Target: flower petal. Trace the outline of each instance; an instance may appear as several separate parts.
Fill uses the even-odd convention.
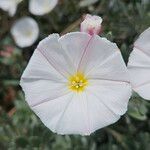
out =
[[[149,43],[150,39],[150,27],[144,31],[139,37],[134,44],[134,47],[138,48],[149,55],[150,57],[150,41]]]
[[[71,59],[76,69],[77,72],[77,68],[83,53],[88,45],[89,42],[91,38],[91,36],[86,33],[77,32],[74,32],[66,34],[59,39],[60,44],[61,42],[62,47],[69,56]]]
[[[131,88],[130,84],[129,84],[125,82],[112,81],[106,80],[89,80],[90,87],[89,85],[88,89],[88,93],[89,92],[95,95],[101,102],[102,103],[110,110],[115,114],[118,115],[122,115],[127,111],[127,107],[129,99],[131,95]]]
[[[57,133],[62,134],[73,134],[88,135],[95,131],[96,130],[104,127],[117,121],[120,117],[120,116],[115,114],[107,108],[104,104],[100,102],[99,98],[89,92],[83,92],[85,93],[73,95],[74,96],[65,109],[58,123],[57,128]]]
[[[43,15],[48,13],[57,5],[58,1],[59,0],[30,0],[29,3],[29,10],[32,14],[37,15]]]
[[[85,93],[80,93],[82,94],[75,93],[67,106],[64,111],[58,123],[57,128],[57,133],[62,134],[72,134],[89,135],[90,133],[89,121],[88,116],[88,110],[89,108],[90,110],[90,105],[88,109],[87,107],[87,99]]]
[[[57,71],[45,58],[40,52],[36,49],[33,54],[23,74],[21,78],[24,79],[32,79],[41,80],[39,79],[44,80],[49,80],[59,82],[63,82],[67,80],[58,72]]]
[[[89,133],[91,133],[97,130],[114,123],[118,120],[119,120],[120,116],[115,114],[116,113],[114,113],[101,101],[100,97],[99,97],[91,92],[87,91],[87,100],[86,98],[88,109],[89,126]]]
[[[137,40],[134,45],[134,47],[129,59],[128,66],[129,71],[130,75],[130,78],[133,90],[135,91],[141,96],[145,99],[150,100],[150,41],[149,43],[150,35],[150,28],[149,28],[143,32]]]
[[[95,65],[88,73],[87,71],[87,76],[89,79],[106,80],[122,82],[129,83],[129,75],[127,69],[127,67],[126,67],[120,52],[118,51],[115,52],[106,58],[102,61],[101,59],[98,65],[98,61]]]
[[[130,74],[130,78],[133,90],[135,91],[144,98],[146,99],[150,99],[150,95],[148,91],[149,90],[148,86],[150,86],[150,57],[141,51],[135,48],[134,49],[131,54],[130,57],[128,65],[129,72]]]
[[[130,75],[131,81],[131,85],[132,83],[133,88],[137,87],[142,84],[146,82],[149,82],[150,80],[150,57],[146,55],[146,54],[139,50],[135,48],[134,49],[131,54],[129,60],[128,67]]]
[[[62,96],[65,95],[70,92],[67,87],[65,83],[61,83],[49,80],[44,80],[28,79],[22,79],[20,83],[21,87],[22,87],[24,92],[25,92],[25,98],[29,105],[29,106],[33,107],[52,100]]]
[[[26,99],[30,106],[31,105],[35,105],[43,101],[45,101],[48,99],[52,99],[60,96],[63,95],[68,92],[68,90],[66,84],[67,82],[65,78],[58,72],[49,63],[41,53],[36,49],[30,60],[30,61],[21,78],[21,86],[22,86],[26,96]]]
[[[33,107],[33,109],[38,115],[46,126],[52,130],[54,132],[56,132],[60,134],[75,134],[88,135],[98,129],[115,122],[120,118],[120,116],[113,113],[102,103],[101,103],[99,99],[93,95],[88,93],[77,94],[73,94],[69,94],[52,101],[47,102],[46,104],[44,103],[39,106],[37,106]]]
[[[40,42],[37,48],[37,49],[54,68],[61,74],[65,77],[68,78],[71,73],[72,75],[75,71],[74,65],[73,65],[72,61],[66,52],[62,47],[58,40],[59,40],[59,35],[57,34],[53,34],[49,36]]]
[[[147,100],[150,100],[150,96],[149,92],[150,94],[149,88],[150,90],[150,82],[146,83],[145,83],[133,89],[138,93],[139,93],[140,96]]]
[[[116,44],[112,43],[109,41],[96,35],[95,34],[91,40],[89,45],[86,50],[85,54],[81,60],[79,65],[79,69],[80,71],[85,73],[88,78],[93,79],[99,79],[116,80],[122,82],[129,82],[129,77],[127,69],[120,52]]]
[[[73,94],[71,93],[65,95],[50,101],[46,102],[47,103],[42,103],[39,105],[35,106],[32,108],[34,111],[39,117],[44,124],[45,125],[51,130],[54,132],[57,132],[57,129],[58,123],[60,119],[66,108],[70,102],[72,98]],[[65,129],[65,126],[64,127]]]
[[[109,41],[105,39],[100,37],[97,35],[93,35],[88,45],[80,62],[78,69],[79,70],[86,73],[90,71],[93,67],[96,67],[111,55],[115,53],[118,49],[119,48],[115,45],[117,44],[112,43]]]

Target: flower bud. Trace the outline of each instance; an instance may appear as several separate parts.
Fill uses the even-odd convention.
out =
[[[85,17],[84,21],[82,22],[80,28],[81,32],[85,32],[91,35],[98,34],[100,33],[101,29],[102,18],[98,16],[94,16],[87,14]]]

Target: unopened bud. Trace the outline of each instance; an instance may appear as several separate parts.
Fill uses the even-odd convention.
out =
[[[85,32],[91,35],[98,34],[100,33],[101,29],[102,18],[98,16],[94,16],[87,14],[85,17],[84,21],[81,23],[81,29],[80,27],[81,31],[81,32]]]

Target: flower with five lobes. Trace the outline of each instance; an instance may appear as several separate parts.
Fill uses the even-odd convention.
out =
[[[51,130],[59,134],[75,134],[88,135],[98,129],[102,128],[115,122],[126,112],[129,99],[131,95],[131,88],[127,69],[120,52],[116,44],[111,42],[104,38],[102,38],[96,34],[90,34],[82,32],[71,32],[60,37],[58,34],[52,34],[40,42],[30,60],[21,78],[20,83],[25,93],[26,100],[32,109],[46,126]],[[93,33],[97,33],[94,30]]]
[[[135,41],[133,50],[130,56],[128,66],[130,77],[131,83],[133,90],[137,92],[139,95],[145,99],[150,100],[150,27],[144,31],[136,41]]]

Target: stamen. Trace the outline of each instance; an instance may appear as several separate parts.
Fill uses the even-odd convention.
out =
[[[71,90],[76,92],[80,92],[84,91],[86,86],[87,86],[88,82],[88,81],[83,74],[79,73],[76,73],[76,74],[70,77],[69,80],[69,89],[71,89]]]

